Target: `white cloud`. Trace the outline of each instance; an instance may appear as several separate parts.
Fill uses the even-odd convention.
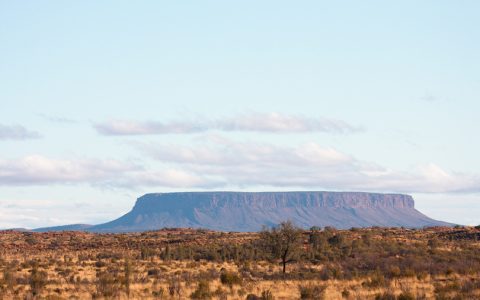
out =
[[[143,188],[206,189],[244,188],[253,189],[269,187],[273,189],[297,188],[302,189],[349,190],[413,193],[457,193],[480,192],[480,177],[476,175],[450,172],[434,164],[424,164],[408,170],[392,170],[374,163],[363,161],[330,147],[325,147],[312,142],[292,147],[264,143],[240,142],[219,138],[210,139],[206,138],[197,144],[189,146],[144,144],[139,147],[150,157],[158,161],[147,166],[116,160],[82,159],[53,159],[38,155],[33,155],[13,160],[0,160],[0,186],[26,186],[56,184],[64,185],[75,184],[88,184],[92,186],[120,188]]]
[[[247,113],[231,118],[227,118],[217,121],[215,128],[226,131],[247,131],[270,132],[320,132],[343,133],[349,133],[360,130],[360,129],[340,120],[329,119],[320,117],[314,118],[309,118],[304,116],[294,115],[287,115],[273,112],[271,113]]]
[[[158,134],[171,134],[192,133],[205,131],[209,129],[202,123],[188,122],[175,122],[165,123],[152,121],[142,122],[127,120],[113,120],[106,122],[93,125],[99,133],[105,135],[135,135]]]
[[[391,170],[371,162],[361,161],[351,156],[329,147],[324,147],[316,143],[309,143],[293,147],[283,146],[261,143],[243,143],[222,139],[216,139],[213,143],[206,140],[199,145],[191,146],[167,145],[145,145],[141,146],[144,151],[154,158],[165,163],[169,163],[200,177],[217,178],[219,184],[223,182],[231,186],[248,187],[262,186],[281,187],[296,187],[312,189],[352,190],[373,191],[404,192],[408,193],[419,192],[431,193],[444,192],[480,192],[480,177],[476,175],[449,172],[434,164],[421,165],[406,171],[398,170]]]
[[[20,140],[31,139],[40,138],[41,136],[38,132],[32,131],[29,130],[24,127],[19,125],[15,125],[9,126],[0,124],[0,140]]]
[[[246,113],[232,117],[213,120],[201,119],[186,121],[179,121],[167,122],[151,121],[113,120],[93,125],[98,133],[105,135],[135,135],[158,134],[180,134],[204,132],[211,130],[228,131],[283,133],[319,132],[340,133],[350,133],[362,130],[341,120],[328,119],[319,117],[315,118],[309,118],[304,116],[294,115],[288,115],[276,113]]]
[[[80,183],[103,187],[115,187],[130,188],[140,186],[190,187],[197,186],[207,186],[211,184],[201,177],[190,174],[186,171],[173,168],[169,168],[161,171],[152,171],[146,169],[141,165],[115,160],[83,159],[54,159],[38,155],[31,155],[19,159],[11,160],[0,160],[0,186],[27,186],[57,184],[76,184]]]
[[[90,182],[109,180],[119,174],[140,168],[131,164],[113,160],[86,159],[72,160],[53,159],[38,155],[31,155],[15,160],[0,160],[0,185],[19,185],[40,184],[63,183]]]
[[[219,183],[214,180],[210,180],[207,176],[202,177],[189,172],[173,168],[169,168],[161,171],[150,171],[138,172],[131,174],[126,179],[125,185],[128,186],[166,187],[173,188],[183,188],[202,187],[204,188],[217,186]]]

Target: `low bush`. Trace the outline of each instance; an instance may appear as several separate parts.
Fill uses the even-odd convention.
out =
[[[231,287],[234,285],[240,285],[242,282],[242,280],[238,274],[233,272],[224,271],[220,276],[220,280],[223,285],[227,285]]]
[[[190,298],[192,299],[196,299],[200,300],[205,299],[211,299],[213,295],[212,291],[211,293],[209,282],[203,280],[199,282],[195,291],[191,294]]]
[[[299,288],[300,295],[300,299],[316,299],[320,300],[325,298],[325,291],[327,287],[326,285],[315,285],[311,284],[309,285],[301,285],[297,288]]]

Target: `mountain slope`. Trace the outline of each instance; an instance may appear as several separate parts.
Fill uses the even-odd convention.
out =
[[[132,211],[113,221],[87,228],[88,231],[101,232],[123,232],[152,230],[168,227],[183,227],[204,228],[227,231],[257,231],[264,225],[271,226],[286,220],[292,220],[296,225],[306,228],[313,226],[333,226],[337,228],[343,228],[377,226],[398,226],[413,227],[436,226],[449,226],[453,224],[434,220],[422,214],[414,208],[414,201],[411,196],[398,194],[359,193],[353,192],[201,192],[187,192],[181,193],[146,194],[138,199]]]

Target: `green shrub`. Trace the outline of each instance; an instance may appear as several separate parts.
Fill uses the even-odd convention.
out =
[[[239,285],[242,283],[242,279],[239,276],[239,275],[233,272],[229,272],[225,271],[220,276],[220,280],[223,285],[227,285],[231,287],[234,285]]]
[[[350,296],[350,291],[346,289],[345,288],[342,292],[342,297],[345,298],[349,298]]]
[[[170,296],[173,297],[176,295],[179,297],[180,297],[181,289],[181,285],[179,280],[177,279],[179,278],[175,278],[175,279],[170,281],[168,287],[168,291]]]
[[[302,286],[301,284],[298,288],[299,288],[300,295],[300,299],[324,299],[325,297],[325,291],[327,287],[326,285],[315,285],[309,284],[311,285],[306,285]]]
[[[246,300],[274,300],[273,294],[272,294],[270,290],[263,290],[261,296],[258,296],[254,294],[248,294],[246,298]]]
[[[107,264],[103,261],[96,261],[95,263],[95,267],[100,268],[107,266],[105,265]]]
[[[31,289],[32,295],[35,296],[39,295],[47,283],[47,273],[44,271],[39,271],[37,266],[35,265],[34,265],[31,271],[31,276],[30,274],[29,282]]]
[[[397,298],[397,300],[415,300],[415,298],[412,293],[406,292],[404,292],[400,294]]]
[[[388,285],[383,275],[378,273],[377,273],[368,280],[362,283],[363,286],[371,288],[379,288]]]
[[[265,290],[261,292],[263,293],[262,294],[260,299],[263,300],[274,300],[274,298],[272,292],[269,290]]]
[[[165,294],[165,290],[162,288],[161,288],[157,291],[152,291],[152,295],[153,297],[162,299],[163,298]]]
[[[190,298],[193,299],[211,299],[213,295],[210,289],[210,287],[209,282],[203,280],[199,282],[195,291],[191,294]]]
[[[396,296],[392,293],[386,292],[382,294],[378,294],[375,296],[375,300],[396,300]]]
[[[140,251],[140,258],[143,260],[148,260],[148,259],[153,257],[157,254],[156,253],[153,249],[146,247],[142,247]]]
[[[108,298],[115,297],[118,293],[120,285],[119,281],[116,279],[114,275],[109,272],[99,272],[97,274],[96,289],[97,293],[96,291],[97,296],[101,296],[105,298]]]

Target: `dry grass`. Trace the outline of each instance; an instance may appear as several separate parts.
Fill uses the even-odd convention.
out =
[[[479,262],[470,257],[480,257],[478,238],[480,230],[472,228],[433,228],[421,230],[382,228],[336,231],[333,235],[342,235],[341,243],[337,239],[313,252],[314,245],[308,242],[311,232],[304,232],[305,241],[302,258],[289,266],[288,274],[283,276],[278,261],[272,261],[251,249],[258,237],[258,233],[227,233],[202,230],[185,229],[126,234],[97,234],[77,232],[33,233],[6,231],[0,232],[0,299],[189,299],[193,296],[199,299],[261,299],[270,295],[277,299],[480,299],[480,271],[477,267]],[[409,261],[418,256],[419,262],[431,258],[430,265],[421,264],[423,269],[417,269]],[[378,258],[379,263],[392,262],[389,266],[382,267],[373,263]],[[352,274],[350,267],[358,272]],[[471,261],[470,265],[464,265],[466,261]]]

